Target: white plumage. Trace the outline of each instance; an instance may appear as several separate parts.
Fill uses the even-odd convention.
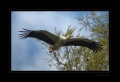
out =
[[[63,36],[58,39],[58,40],[55,44],[50,46],[50,50],[51,48],[50,52],[52,52],[54,50],[59,50],[61,46],[65,44],[68,38],[69,40],[70,36],[64,37],[66,36]],[[71,35],[71,37],[72,37],[72,36]]]

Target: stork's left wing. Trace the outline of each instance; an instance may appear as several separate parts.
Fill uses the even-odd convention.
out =
[[[93,50],[94,53],[100,51],[100,49],[103,49],[99,46],[103,46],[98,42],[95,42],[91,40],[83,38],[71,38],[67,39],[66,43],[62,46],[67,46],[71,45],[76,46],[83,46],[88,48],[92,50]]]

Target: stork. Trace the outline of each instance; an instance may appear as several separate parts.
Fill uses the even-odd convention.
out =
[[[103,49],[99,46],[103,46],[99,43],[101,42],[97,42],[84,38],[70,38],[74,36],[69,35],[66,37],[64,36],[60,37],[53,34],[45,30],[31,30],[25,29],[23,28],[24,31],[18,31],[20,32],[24,32],[22,34],[18,34],[21,36],[18,38],[23,39],[24,39],[28,37],[33,38],[35,38],[43,41],[51,45],[49,46],[50,50],[49,53],[50,51],[50,53],[54,51],[55,50],[59,50],[60,47],[65,46],[81,46],[86,47],[92,50],[93,50],[94,53],[100,51],[100,49]]]

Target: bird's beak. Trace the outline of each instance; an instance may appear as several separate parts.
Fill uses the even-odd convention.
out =
[[[71,36],[69,37],[73,37],[75,36]]]
[[[68,39],[72,37],[75,37],[70,35],[68,38]]]
[[[70,35],[66,38],[68,39],[75,36]]]
[[[75,36],[70,36],[70,38],[73,37]]]

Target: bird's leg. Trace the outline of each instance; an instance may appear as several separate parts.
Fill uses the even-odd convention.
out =
[[[52,53],[53,51],[54,50],[50,50],[49,53]]]
[[[51,45],[50,48],[49,53],[52,53],[54,49],[55,49],[53,45]]]

